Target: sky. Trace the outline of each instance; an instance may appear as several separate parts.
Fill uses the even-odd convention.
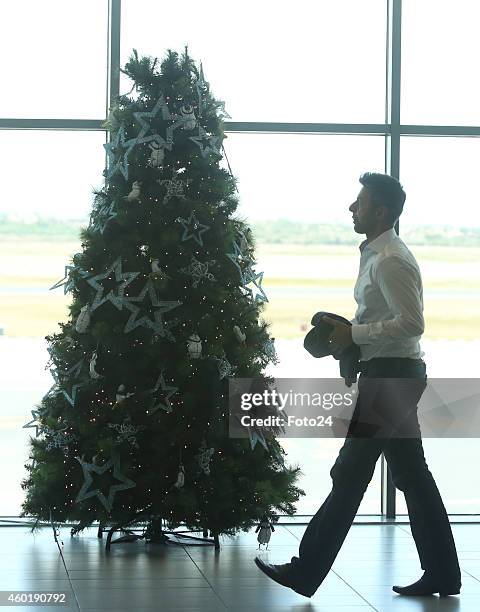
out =
[[[194,59],[201,60],[214,96],[224,100],[233,121],[294,121],[305,122],[382,123],[384,119],[385,65],[385,2],[381,0],[300,0],[294,13],[288,0],[245,0],[241,3],[183,0],[181,12],[176,4],[149,0],[122,0],[122,64],[135,46],[141,54],[162,56],[166,48],[182,49],[186,43]],[[2,67],[4,81],[11,83],[12,95],[0,98],[0,117],[105,118],[107,0],[44,0],[19,0],[0,6],[0,52],[16,59]],[[251,220],[282,218],[321,223],[349,223],[348,206],[359,192],[358,176],[366,170],[384,171],[384,137],[281,134],[229,134],[225,146],[232,170],[238,181],[242,214]],[[408,123],[480,125],[480,80],[472,77],[480,44],[474,29],[480,15],[480,3],[470,0],[457,0],[454,13],[446,0],[403,0],[402,122]],[[4,174],[0,211],[28,217],[87,218],[92,204],[92,189],[101,186],[105,133],[0,131],[0,161]],[[476,178],[480,150],[480,139],[404,137],[401,143],[400,177],[408,196],[403,215],[404,224],[440,224],[480,226],[479,193]],[[122,79],[122,90],[127,92],[131,84]]]

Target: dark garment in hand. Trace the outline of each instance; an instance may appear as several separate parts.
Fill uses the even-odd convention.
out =
[[[318,311],[312,318],[311,324],[314,326],[309,332],[304,340],[304,348],[313,356],[319,358],[332,354],[328,340],[333,328],[331,324],[323,320],[323,316],[328,316],[351,326],[351,322],[345,318],[337,314],[325,311]],[[357,344],[352,344],[341,353],[339,361],[340,372],[340,376],[354,384],[357,380],[357,374],[360,370],[360,348]]]

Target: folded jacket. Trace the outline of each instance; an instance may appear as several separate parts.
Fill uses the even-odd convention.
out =
[[[331,324],[323,320],[323,316],[325,315],[349,325],[352,323],[345,318],[337,314],[325,311],[318,311],[312,318],[311,323],[314,327],[309,331],[304,340],[304,347],[313,357],[320,358],[332,354],[328,340],[333,328]],[[340,376],[351,383],[357,381],[357,374],[360,370],[360,347],[354,343],[342,351],[339,360]]]

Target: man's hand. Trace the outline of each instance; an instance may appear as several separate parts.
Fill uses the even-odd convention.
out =
[[[335,319],[333,319],[326,315],[321,318],[334,327],[329,337],[329,344],[331,348],[331,353],[336,360],[340,359],[340,356],[344,349],[353,344],[351,326]]]

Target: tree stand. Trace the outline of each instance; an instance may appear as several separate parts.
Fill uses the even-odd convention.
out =
[[[119,543],[128,543],[137,541],[143,539],[150,543],[171,544],[182,546],[198,546],[213,545],[216,551],[220,549],[219,536],[214,532],[210,531],[210,537],[208,537],[208,530],[203,530],[203,537],[189,535],[191,531],[172,531],[164,529],[162,517],[155,518],[151,521],[149,527],[140,534],[136,533],[127,526],[140,521],[141,515],[137,515],[126,523],[114,525],[109,529],[106,542],[105,550],[109,551],[112,544]],[[100,523],[97,535],[101,539],[103,536],[103,532],[108,530]],[[116,539],[112,539],[115,531],[123,531],[125,535]],[[187,540],[187,542],[177,541],[179,538]],[[169,535],[174,537],[175,539],[168,537]]]

